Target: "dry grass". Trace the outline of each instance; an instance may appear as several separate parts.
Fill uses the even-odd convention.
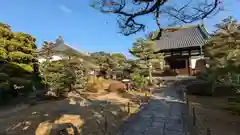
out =
[[[68,135],[103,135],[105,123],[107,120],[107,125],[109,132],[113,134],[116,133],[119,126],[129,115],[136,112],[139,108],[139,104],[133,101],[137,97],[145,96],[146,95],[140,92],[129,91],[126,93],[133,96],[125,97],[119,94],[115,93],[105,93],[98,89],[98,93],[86,92],[82,95],[73,94],[69,94],[69,98],[63,100],[46,102],[48,103],[39,104],[13,112],[10,112],[11,109],[9,109],[8,114],[1,114],[2,111],[0,111],[0,134],[15,135],[55,135],[57,130],[58,131],[61,129],[67,129]],[[111,83],[116,81],[100,79],[98,77],[97,83],[102,84],[102,88]]]
[[[91,92],[100,93],[105,92],[106,89],[108,89],[109,85],[113,83],[118,83],[118,81],[112,80],[108,80],[101,77],[96,77],[90,76],[88,79],[87,90]]]
[[[196,112],[198,120],[198,125],[201,130],[202,133],[206,133],[205,129],[203,128],[210,128],[212,133],[212,135],[239,135],[240,133],[240,116],[232,115],[232,113],[222,108],[227,108],[229,105],[227,99],[228,98],[210,97],[190,96],[189,95],[189,100],[196,109]]]

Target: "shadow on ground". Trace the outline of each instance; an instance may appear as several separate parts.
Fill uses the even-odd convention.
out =
[[[106,134],[103,132],[108,132],[112,134],[116,132],[117,127],[120,123],[128,114],[123,110],[122,110],[120,105],[107,103],[109,102],[96,100],[92,100],[84,103],[82,99],[78,98],[73,98],[57,101],[52,101],[48,103],[39,104],[25,109],[21,110],[21,112],[15,112],[7,117],[3,116],[0,117],[0,128],[1,134],[8,135],[30,135],[34,134],[39,135],[58,135],[60,130],[64,135],[72,134],[70,135],[101,135]],[[104,130],[107,128],[109,131]]]

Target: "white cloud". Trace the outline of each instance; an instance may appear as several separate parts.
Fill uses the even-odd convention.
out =
[[[60,10],[61,10],[66,13],[72,13],[72,10],[67,7],[64,5],[59,5]]]

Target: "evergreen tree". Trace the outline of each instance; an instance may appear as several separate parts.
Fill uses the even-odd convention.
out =
[[[45,62],[41,63],[41,72],[43,76],[45,79],[46,84],[48,84],[51,90],[52,91],[58,96],[66,96],[67,93],[73,91],[86,88],[85,87],[85,85],[87,81],[87,79],[86,75],[87,69],[86,65],[84,65],[82,60],[80,56],[74,51],[70,49],[65,49],[61,46],[58,46],[60,42],[64,46],[64,42],[62,38],[61,39],[57,39],[56,43],[52,43],[44,42],[43,46],[41,49],[41,56],[47,59],[46,60]],[[64,57],[60,60],[56,61],[52,61],[51,59],[54,54],[58,54]],[[57,46],[58,48],[55,47]]]
[[[107,78],[109,78],[111,71],[112,73],[112,68],[113,70],[116,66],[116,62],[113,62],[115,61],[111,58],[111,54],[109,53],[108,53],[101,51],[102,52],[97,52],[91,53],[91,56],[95,64],[96,63],[100,68],[101,74]]]
[[[111,59],[115,62],[113,68],[113,70],[123,70],[123,69],[125,66],[126,59],[128,59],[123,55],[125,54],[119,53],[112,53],[111,55]]]
[[[207,78],[209,78],[213,83],[215,87],[216,82],[223,84],[231,84],[231,85],[237,82],[238,76],[240,72],[240,24],[232,17],[228,17],[222,21],[222,23],[216,25],[217,29],[213,34],[211,38],[208,42],[205,47],[205,54],[208,58],[209,56],[209,61],[211,66],[212,72],[208,73]]]
[[[2,23],[0,23],[0,60],[5,62],[1,63],[1,67],[0,72],[1,76],[0,77],[5,76],[5,78],[0,80],[0,88],[1,90],[5,90],[9,91],[6,93],[11,93],[15,95],[17,95],[20,93],[24,93],[28,92],[32,90],[33,78],[33,63],[36,58],[35,49],[36,51],[36,42],[35,44],[36,39],[30,35],[22,32],[14,32],[12,31],[10,26],[6,24]]]
[[[148,70],[148,74],[150,83],[152,83],[152,61],[158,59],[160,59],[159,60],[163,58],[161,53],[155,53],[156,51],[156,43],[153,41],[140,38],[133,43],[133,46],[130,50],[129,48],[130,53],[137,57],[139,61],[140,67],[147,68]]]
[[[223,67],[234,66],[239,67],[240,65],[240,24],[232,17],[228,17],[222,21],[222,23],[216,25],[217,29],[213,34],[210,41],[207,43],[206,48],[206,54],[210,59],[212,63],[213,66],[218,67]]]

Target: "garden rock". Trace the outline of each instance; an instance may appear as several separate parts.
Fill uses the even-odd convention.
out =
[[[110,84],[108,88],[108,92],[116,92],[123,93],[126,89],[126,85],[124,83],[118,82],[119,83],[114,83]]]

